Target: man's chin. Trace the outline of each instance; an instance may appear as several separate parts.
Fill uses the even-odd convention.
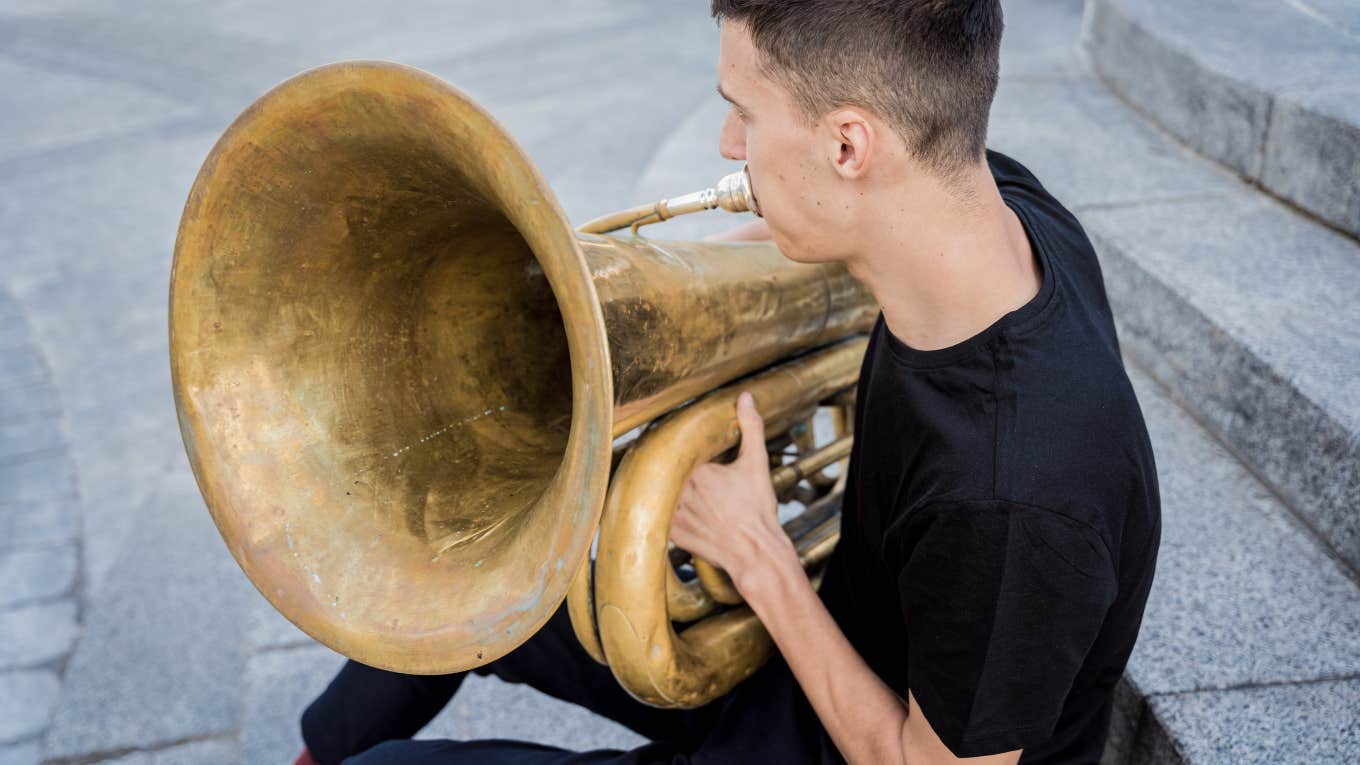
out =
[[[774,241],[781,253],[789,260],[803,264],[813,265],[833,261],[834,257],[828,257],[824,254],[810,251],[805,248],[795,246],[787,240],[781,241],[779,237],[774,237]]]

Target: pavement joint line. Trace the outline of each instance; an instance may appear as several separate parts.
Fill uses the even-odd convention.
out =
[[[172,739],[145,747],[124,747],[87,753],[68,757],[49,758],[41,760],[41,765],[90,765],[133,754],[154,754],[189,744],[219,741],[229,743],[237,739],[238,732],[234,730],[227,732],[220,732]]]
[[[21,325],[25,339],[4,353],[31,352],[37,355],[41,373],[33,386],[51,391],[52,396],[37,408],[55,420],[61,443],[57,446],[0,458],[0,466],[11,467],[58,456],[67,468],[66,482],[70,492],[58,501],[70,499],[78,510],[79,504],[76,470],[68,451],[69,438],[63,425],[64,411],[46,354],[33,337],[33,324],[28,306],[14,295],[7,285],[0,283],[0,296],[16,308],[15,322]],[[6,612],[28,607],[69,601],[74,603],[76,631],[66,652],[41,662],[11,666],[4,671],[47,671],[56,676],[59,689],[64,689],[69,659],[84,633],[83,572],[84,548],[83,531],[78,528],[73,537],[41,543],[25,543],[5,546],[0,555],[33,550],[70,547],[74,549],[75,568],[70,585],[61,593],[9,603],[3,608]],[[23,744],[31,740],[42,744],[53,722],[50,718],[36,735],[4,742],[6,746]],[[24,411],[27,416],[5,417],[5,421],[31,419],[33,411]],[[29,507],[33,502],[20,502],[10,506]]]
[[[58,656],[38,662],[14,664],[6,666],[0,670],[0,675],[12,672],[23,672],[46,671],[52,672],[60,678],[62,674],[66,660],[66,656]]]
[[[74,599],[77,603],[77,624],[83,626],[83,620],[79,617],[83,616],[83,609],[77,597],[79,573],[77,570],[76,581],[61,593],[56,595],[25,599],[8,603],[2,609],[6,611],[13,609],[49,604],[63,600]],[[77,569],[79,566],[80,556],[77,552]],[[74,544],[72,541],[62,544]],[[37,547],[28,549],[42,549]]]
[[[9,747],[17,747],[32,743],[38,745],[40,749],[43,743],[44,731],[36,734],[27,736],[20,738],[0,741],[0,746]]]
[[[1257,466],[1240,451],[1184,397],[1156,374],[1150,366],[1134,353],[1123,353],[1125,360],[1154,382],[1174,405],[1187,415],[1207,436],[1241,466],[1286,512],[1283,517],[1297,526],[1355,586],[1360,587],[1360,571],[1351,565],[1333,546],[1315,525],[1301,512],[1293,501],[1283,495],[1278,487],[1259,470]]]
[[[1286,4],[1317,22],[1356,41],[1360,41],[1360,36],[1352,32],[1343,25],[1339,24],[1334,20],[1302,0],[1281,0]]]
[[[69,592],[61,594],[29,599],[6,604],[6,605],[0,608],[0,612],[4,612],[43,605],[48,605],[62,601],[72,599],[72,594]],[[40,545],[29,548],[22,549],[40,549],[44,546]],[[71,544],[70,542],[60,544]],[[47,546],[58,546],[55,544]],[[79,619],[76,623],[80,624]]]
[[[1250,176],[1251,183],[1264,192],[1270,194],[1269,190],[1263,185],[1262,180],[1265,175],[1266,161],[1269,152],[1271,129],[1276,108],[1277,96],[1273,93],[1267,93],[1265,101],[1265,111],[1262,121],[1262,135],[1254,161],[1253,171]]]
[[[1291,687],[1360,680],[1360,672],[1338,675],[1326,675],[1313,678],[1296,680],[1282,680],[1253,682],[1220,686],[1209,686],[1191,689],[1150,693],[1144,696],[1144,700],[1148,700],[1160,698],[1171,698],[1202,693],[1215,693],[1264,688]]]
[[[1221,191],[1201,191],[1191,193],[1104,202],[1099,202],[1075,204],[1070,208],[1072,212],[1077,213],[1122,210],[1162,204],[1177,204],[1185,202],[1205,201],[1220,198],[1230,199],[1231,195]]]

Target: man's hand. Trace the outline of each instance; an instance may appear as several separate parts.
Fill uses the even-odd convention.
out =
[[[739,591],[752,582],[772,556],[789,555],[797,559],[793,546],[778,523],[777,504],[771,481],[762,420],[749,393],[742,393],[738,400],[737,415],[741,430],[740,452],[736,460],[727,466],[708,462],[695,468],[681,494],[671,528],[671,538],[678,546],[726,571]]]

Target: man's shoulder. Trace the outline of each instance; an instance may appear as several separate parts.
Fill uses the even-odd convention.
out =
[[[1073,213],[1045,187],[1033,172],[1019,161],[1007,155],[988,149],[986,155],[989,168],[1001,196],[1013,207],[1019,208],[1027,214],[1029,225],[1042,229],[1038,233],[1054,247],[1090,252],[1092,249],[1084,230]]]
[[[990,170],[998,185],[1004,183],[1030,185],[1043,189],[1042,185],[1034,174],[1025,166],[1010,156],[991,149],[986,149],[986,159]]]

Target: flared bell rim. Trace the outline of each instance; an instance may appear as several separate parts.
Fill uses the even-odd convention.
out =
[[[356,61],[333,64],[306,71],[278,85],[244,111],[218,141],[204,163],[188,197],[177,238],[170,287],[170,357],[176,408],[188,458],[204,499],[234,558],[263,596],[300,629],[336,651],[365,664],[408,673],[431,674],[465,670],[494,660],[527,640],[548,620],[565,596],[573,575],[589,551],[607,487],[614,398],[604,321],[595,287],[575,234],[550,189],[525,152],[491,115],[455,87],[418,69],[387,62]],[[499,592],[495,614],[466,614],[437,627],[411,631],[366,622],[355,613],[340,614],[315,591],[304,570],[279,554],[278,531],[242,520],[244,495],[230,486],[219,451],[211,445],[212,417],[195,395],[199,367],[195,359],[212,340],[188,304],[184,283],[205,277],[214,223],[203,214],[217,178],[228,177],[239,147],[255,140],[302,103],[347,88],[372,89],[387,98],[409,102],[428,122],[424,129],[453,131],[476,138],[472,145],[486,190],[533,249],[556,298],[568,344],[572,377],[571,424],[561,465],[532,511],[538,524],[551,524],[545,548],[517,552],[540,559],[539,576],[526,579],[520,592]],[[422,608],[421,593],[411,593],[412,609]]]

